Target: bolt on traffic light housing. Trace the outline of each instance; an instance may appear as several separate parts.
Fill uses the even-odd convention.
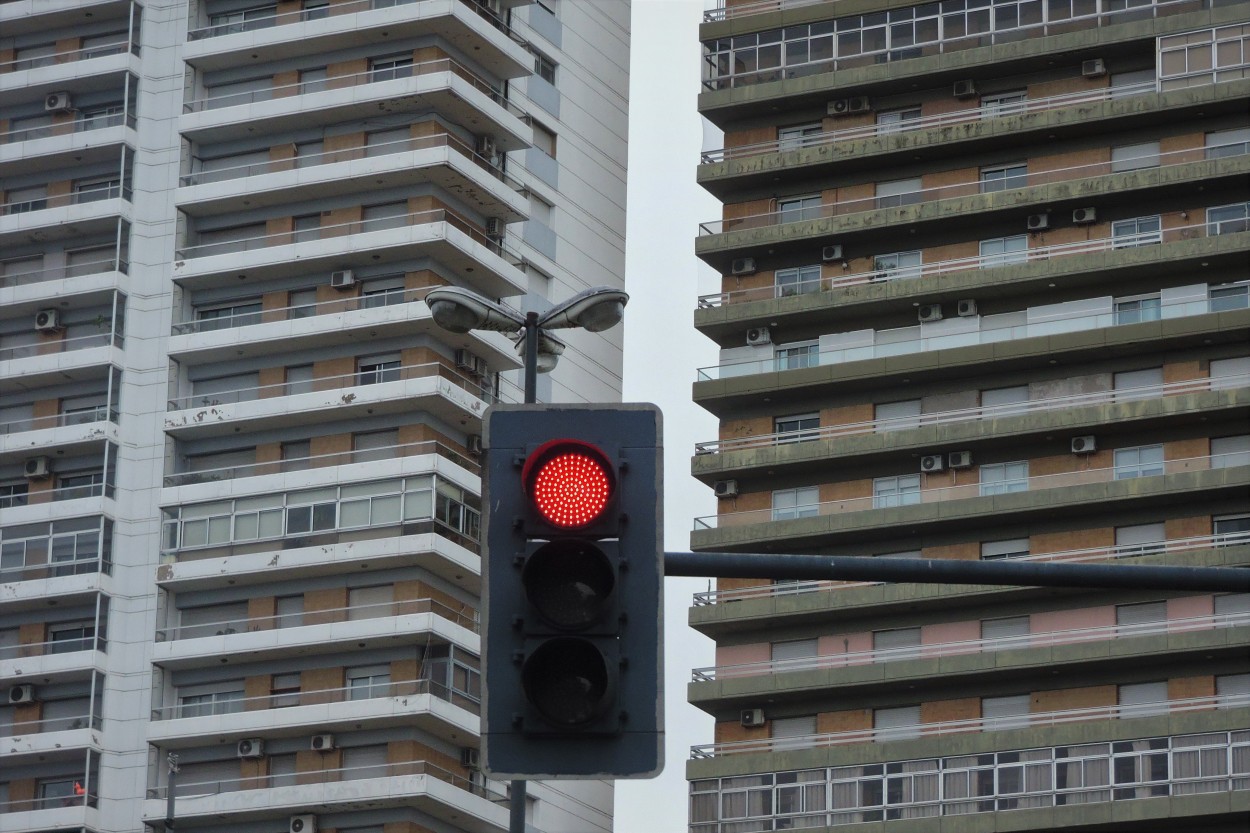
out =
[[[483,489],[487,535],[484,556],[484,627],[483,768],[496,778],[598,778],[649,777],[662,768],[662,653],[660,643],[662,607],[661,461],[659,410],[650,405],[500,406],[488,410],[484,435],[486,466]]]

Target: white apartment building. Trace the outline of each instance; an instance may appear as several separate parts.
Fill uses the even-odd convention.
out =
[[[0,832],[162,830],[168,806],[169,755],[177,755],[176,829],[201,833],[444,833],[508,829],[507,787],[478,772],[479,418],[492,401],[520,401],[519,357],[508,338],[491,332],[455,336],[436,327],[422,298],[434,286],[460,285],[521,308],[542,308],[591,285],[623,286],[629,0],[0,0]],[[538,384],[541,401],[608,401],[620,398],[621,330],[571,334],[557,370]],[[529,784],[527,823],[549,833],[611,830],[610,783]]]

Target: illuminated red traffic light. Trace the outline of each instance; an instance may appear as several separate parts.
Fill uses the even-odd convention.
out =
[[[602,452],[590,445],[570,440],[556,440],[539,449],[527,461],[523,475],[529,497],[538,513],[547,523],[562,529],[576,529],[587,526],[600,518],[609,504],[615,488],[613,471]]]

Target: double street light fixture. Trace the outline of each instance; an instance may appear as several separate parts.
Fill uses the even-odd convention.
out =
[[[602,332],[620,323],[629,295],[623,291],[607,287],[594,287],[580,292],[543,313],[531,312],[523,314],[470,290],[458,287],[444,287],[430,291],[425,299],[434,320],[441,327],[454,333],[467,333],[475,329],[507,333],[516,339],[517,350],[523,354],[525,362],[525,402],[536,402],[536,375],[553,370],[565,348],[564,342],[550,334],[549,330],[580,328],[592,332]]]

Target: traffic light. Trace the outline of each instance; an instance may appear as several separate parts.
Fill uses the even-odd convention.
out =
[[[495,405],[485,414],[483,500],[485,510],[482,762],[485,770],[495,778],[614,778],[654,776],[662,769],[663,703],[661,630],[663,561],[662,540],[661,418],[655,405]]]

